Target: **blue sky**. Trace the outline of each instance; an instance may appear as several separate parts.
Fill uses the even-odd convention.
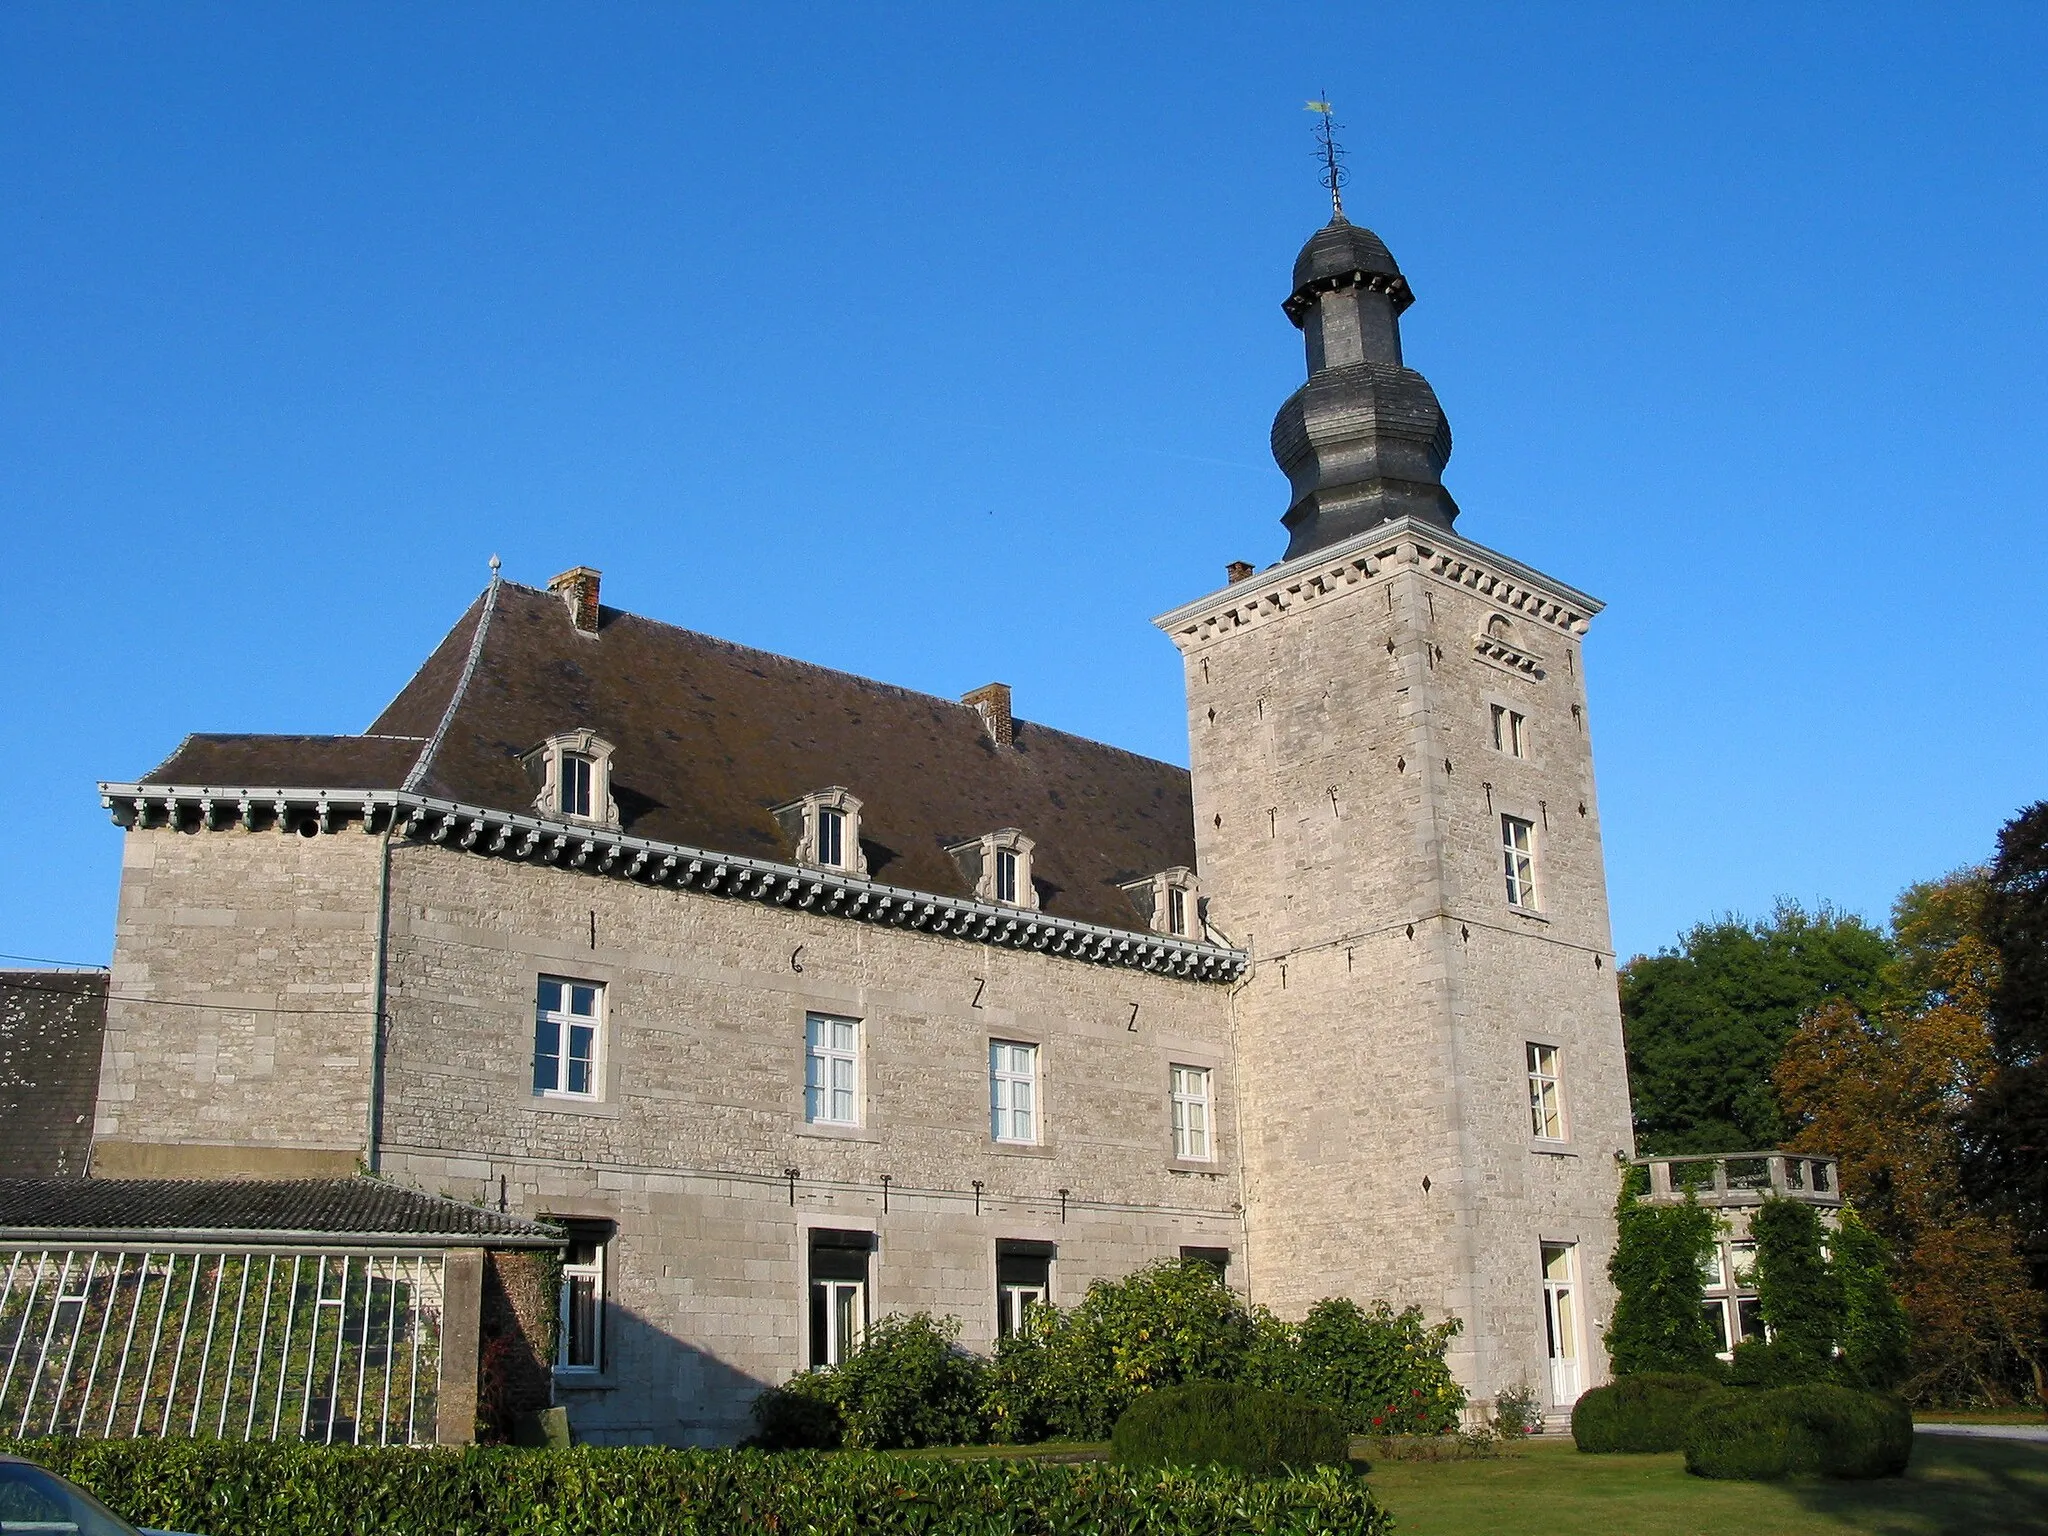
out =
[[[1286,488],[1265,447],[1272,411],[1301,377],[1300,341],[1279,311],[1294,250],[1325,217],[1302,100],[1327,90],[1352,148],[1351,213],[1387,239],[1418,292],[1404,338],[1453,421],[1460,531],[1608,600],[1586,651],[1618,948],[1654,949],[1700,918],[1792,896],[1882,916],[1901,885],[1986,856],[2000,821],[2043,793],[2044,313],[2048,12],[2029,7],[1364,5],[732,7],[99,5],[16,0],[0,10],[0,506],[9,580],[0,620],[17,746],[0,757],[0,952],[91,962],[109,954],[120,845],[92,786],[146,771],[186,732],[361,729],[479,590],[493,551],[524,582],[588,562],[617,606],[942,695],[1007,679],[1023,716],[1185,762],[1178,660],[1149,618],[1219,584],[1226,560],[1278,558]]]

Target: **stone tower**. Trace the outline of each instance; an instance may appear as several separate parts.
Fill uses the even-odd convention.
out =
[[[1279,410],[1272,448],[1292,487],[1285,560],[1260,572],[1233,564],[1229,585],[1160,619],[1185,659],[1200,873],[1210,923],[1255,962],[1236,996],[1250,1292],[1290,1316],[1325,1294],[1380,1299],[1463,1320],[1451,1361],[1476,1401],[1523,1382],[1555,1409],[1604,1378],[1617,1158],[1632,1142],[1583,675],[1582,639],[1598,602],[1451,531],[1459,510],[1441,483],[1451,435],[1432,388],[1402,361],[1398,319],[1413,297],[1386,245],[1339,215],[1301,250],[1283,310],[1305,336],[1309,379]]]

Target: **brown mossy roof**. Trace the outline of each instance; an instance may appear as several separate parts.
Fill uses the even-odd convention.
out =
[[[518,1246],[559,1244],[559,1236],[549,1226],[364,1177],[292,1180],[102,1180],[0,1179],[0,1233],[20,1238],[43,1232],[295,1234],[432,1238]]]
[[[106,1016],[108,977],[104,972],[0,970],[0,1168],[17,1177],[60,1178],[83,1176],[87,1167]]]
[[[946,847],[1009,826],[1035,840],[1034,875],[1047,913],[1129,929],[1143,924],[1121,883],[1195,861],[1189,776],[1180,768],[1020,719],[1009,747],[996,746],[973,707],[741,646],[607,607],[595,638],[575,632],[561,597],[508,582],[501,585],[476,669],[418,788],[422,793],[500,810],[532,811],[535,788],[521,759],[550,736],[587,727],[614,744],[613,788],[626,832],[651,839],[787,863],[795,852],[770,810],[826,786],[843,786],[862,802],[862,845],[874,880],[962,898],[973,894]],[[290,786],[397,788],[440,721],[463,672],[484,602],[479,598],[362,738],[191,737],[150,782],[229,783],[228,775],[187,771],[239,759],[264,772],[238,782]],[[315,763],[354,763],[365,778],[307,777]]]

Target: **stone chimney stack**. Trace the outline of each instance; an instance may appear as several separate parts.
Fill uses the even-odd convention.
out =
[[[974,707],[981,715],[985,727],[996,745],[1006,747],[1013,744],[1013,721],[1011,709],[1011,689],[1006,683],[994,682],[969,692],[962,697],[962,702]]]
[[[580,633],[595,637],[599,629],[599,599],[601,572],[592,568],[579,566],[554,577],[548,584],[548,589],[561,595],[566,602],[573,627]]]
[[[1251,577],[1254,573],[1254,567],[1250,562],[1239,560],[1228,562],[1225,569],[1228,584],[1235,584]]]

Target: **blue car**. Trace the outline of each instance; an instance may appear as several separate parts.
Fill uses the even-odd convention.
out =
[[[157,1532],[141,1529],[113,1514],[91,1494],[32,1462],[9,1456],[0,1456],[0,1533],[35,1533],[39,1536],[184,1536],[184,1533]]]

